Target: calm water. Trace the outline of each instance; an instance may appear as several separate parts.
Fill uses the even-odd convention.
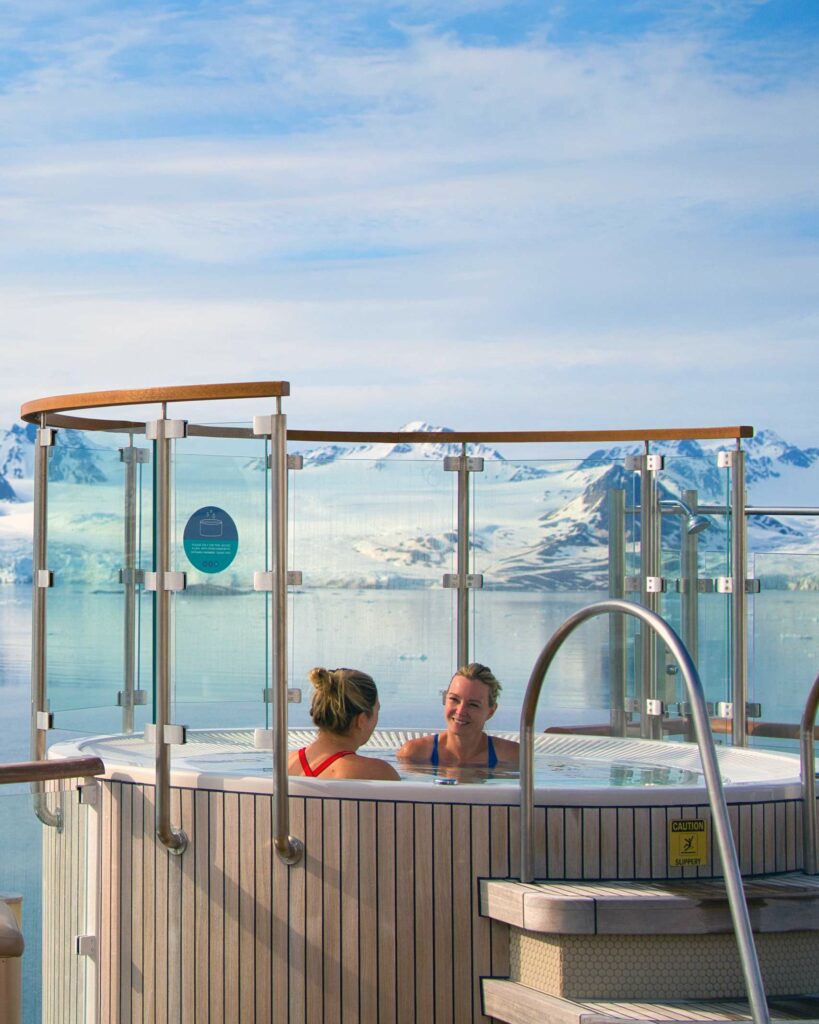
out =
[[[290,597],[289,622],[291,684],[309,688],[305,675],[313,665],[355,665],[372,673],[379,684],[384,727],[431,727],[441,722],[441,693],[454,669],[453,591],[304,590]],[[258,594],[224,597],[184,594],[177,597],[174,646],[177,706],[173,718],[193,726],[267,725],[262,693],[266,683],[265,597]],[[122,599],[119,593],[55,587],[49,594],[49,691],[59,739],[70,733],[119,732],[122,726],[115,695],[121,687]],[[487,591],[474,594],[472,624],[475,657],[491,665],[504,687],[500,708],[492,723],[500,730],[517,728],[520,703],[533,662],[555,628],[574,610],[605,595],[586,592],[529,595]],[[816,639],[819,634],[819,593],[770,591],[753,599],[751,699],[762,702],[765,719],[798,722],[806,693],[819,667]],[[537,726],[608,721],[607,621],[601,618],[582,626],[561,650],[546,680]],[[7,788],[0,796],[0,826],[3,836],[0,890],[24,892],[27,990],[26,1024],[39,1020],[39,825],[33,817],[25,788]],[[29,754],[30,587],[0,586],[0,760],[26,760]],[[709,700],[725,699],[727,601],[719,595],[705,595],[701,604],[700,667]],[[150,693],[150,634],[140,631],[138,670],[139,684]],[[307,691],[304,704],[291,706],[291,724],[307,726]],[[668,674],[666,699],[680,700],[679,677]],[[678,597],[666,597],[663,612],[676,625]],[[137,725],[149,719],[148,708],[138,708]],[[151,621],[147,599],[142,607],[143,623]]]

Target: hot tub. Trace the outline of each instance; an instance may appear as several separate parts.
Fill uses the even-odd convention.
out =
[[[504,926],[480,916],[478,879],[514,877],[518,866],[518,786],[515,779],[482,778],[441,786],[424,770],[398,782],[290,779],[291,832],[305,843],[305,858],[290,869],[272,851],[270,751],[258,750],[253,729],[193,731],[173,759],[172,819],[191,839],[183,856],[172,856],[154,840],[153,748],[137,736],[102,737],[53,747],[52,756],[95,752],[108,768],[80,836],[73,834],[70,814],[63,834],[48,831],[56,899],[72,889],[71,873],[86,875],[99,978],[100,1020],[317,1021],[373,1022],[486,1021],[481,1011],[480,978],[508,976],[508,938]],[[543,734],[536,739],[537,757],[556,770],[535,785],[536,876],[553,879],[662,879],[720,875],[696,747],[692,744]],[[801,867],[801,815],[798,758],[783,754],[720,747],[718,753],[743,874],[785,872]],[[672,825],[685,820],[706,822],[705,863],[676,867],[669,856]],[[378,731],[368,745],[373,752],[393,750],[416,731]],[[301,746],[314,734],[291,729],[290,744]]]

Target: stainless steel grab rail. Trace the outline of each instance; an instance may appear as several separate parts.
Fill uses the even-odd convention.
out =
[[[520,775],[521,779],[520,812],[521,843],[520,848],[520,882],[530,882],[533,877],[533,811],[534,799],[533,776],[533,727],[536,708],[545,676],[558,650],[571,633],[586,620],[603,614],[622,613],[639,619],[656,633],[676,658],[684,678],[712,816],[712,822],[725,878],[725,883],[750,1007],[755,1024],[769,1024],[770,1018],[757,954],[750,923],[736,848],[734,843],[701,681],[694,663],[676,632],[657,614],[626,600],[611,599],[589,605],[569,617],[556,631],[540,653],[528,682],[520,718]]]
[[[817,711],[819,704],[819,675],[817,675],[809,693],[800,725],[800,753],[803,807],[803,869],[806,874],[817,875],[817,828],[815,750],[815,727]]]

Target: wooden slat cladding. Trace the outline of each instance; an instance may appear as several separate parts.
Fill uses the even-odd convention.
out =
[[[479,878],[514,876],[517,866],[518,807],[291,797],[291,832],[305,840],[305,861],[290,869],[272,851],[271,797],[218,791],[173,791],[172,814],[192,839],[182,858],[154,845],[152,788],[105,781],[101,810],[100,928],[101,1024],[208,1022],[311,1024],[490,1024],[481,1011],[480,978],[508,973],[508,935],[502,926],[479,915]],[[680,817],[709,817],[707,805],[661,809],[553,807],[536,815],[539,871],[553,879],[645,878],[682,877],[682,869],[667,867],[667,821]],[[789,871],[799,868],[799,836],[787,834],[802,821],[793,802],[731,806],[743,861]],[[695,871],[704,877],[717,873],[713,862]],[[142,940],[132,923],[142,917]],[[746,823],[765,824],[759,835]],[[57,857],[52,875],[63,870]]]

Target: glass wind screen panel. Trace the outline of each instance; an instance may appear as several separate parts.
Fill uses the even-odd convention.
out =
[[[660,602],[660,614],[671,624],[685,644],[698,668],[708,702],[730,700],[730,598],[716,591],[716,579],[730,574],[730,520],[726,513],[730,492],[730,472],[718,468],[716,451],[704,451],[692,443],[684,442],[677,446],[683,450],[695,450],[691,455],[666,455],[664,469],[657,477],[661,510],[661,573],[667,584]],[[683,679],[666,654],[659,666],[661,698],[671,704],[687,700]],[[712,512],[700,512],[700,506],[707,506]]]
[[[124,563],[125,511],[125,468],[117,443],[126,447],[130,439],[102,436],[107,447],[101,447],[100,437],[66,429],[57,433],[57,442],[50,454],[48,478],[48,568],[54,572],[54,586],[47,592],[47,692],[56,728],[80,731],[119,730],[122,716],[116,702],[124,678],[124,588],[119,575]]]
[[[609,596],[611,490],[620,492],[617,530],[625,573],[632,572],[633,514],[625,511],[635,502],[634,474],[626,473],[622,463],[591,456],[583,460],[534,461],[486,459],[484,472],[474,476],[473,558],[475,571],[484,575],[483,589],[473,593],[472,649],[476,659],[490,665],[503,686],[502,701],[492,723],[498,728],[517,729],[523,696],[533,665],[546,642],[569,615]],[[601,616],[584,623],[563,645],[550,669],[539,701],[537,727],[606,724],[610,721],[609,616]],[[627,639],[634,629],[626,622]]]
[[[758,553],[752,557],[753,575],[760,580],[760,592],[751,598],[752,618],[749,699],[760,704],[764,723],[789,723],[798,728],[809,691],[819,669],[818,645],[819,633],[819,553]],[[780,746],[789,749],[798,749],[797,740],[757,738],[752,733],[749,742]]]
[[[305,454],[304,468],[292,474],[290,539],[292,568],[303,573],[303,584],[294,591],[291,606],[290,685],[304,689],[304,703],[290,706],[290,724],[309,724],[310,685],[306,677],[313,666],[358,668],[371,674],[379,687],[382,724],[392,726],[426,726],[438,721],[440,694],[452,675],[455,644],[453,612],[455,592],[442,587],[443,574],[455,572],[456,534],[455,490],[457,474],[444,471],[442,457],[424,457],[422,448],[385,447],[383,458],[358,458],[331,448]]]
[[[172,570],[186,572],[186,589],[172,596],[172,692],[174,720],[191,726],[242,725],[264,725],[264,690],[266,683],[266,596],[253,590],[253,573],[265,571],[267,538],[266,519],[268,477],[263,440],[236,440],[230,447],[234,454],[222,454],[229,444],[221,440],[218,454],[187,454],[185,441],[177,442],[173,463],[174,515]]]

